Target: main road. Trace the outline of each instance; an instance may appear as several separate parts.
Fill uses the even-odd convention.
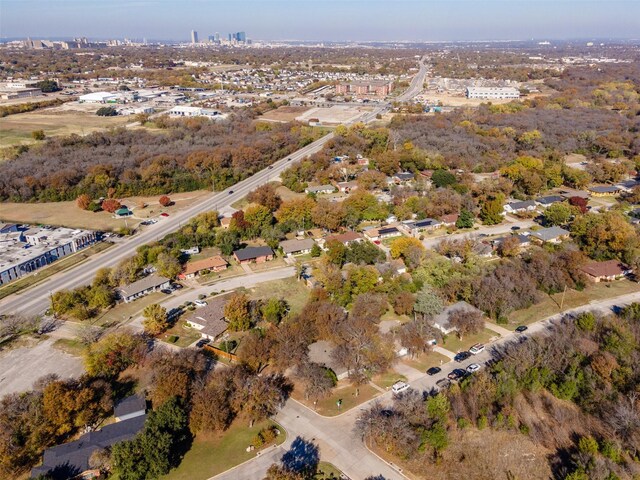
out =
[[[413,78],[407,90],[402,94],[398,96],[396,100],[401,102],[405,102],[410,100],[417,95],[423,90],[424,83],[428,72],[428,67],[425,63],[426,57],[424,57],[420,60],[419,65],[420,67],[418,72]]]

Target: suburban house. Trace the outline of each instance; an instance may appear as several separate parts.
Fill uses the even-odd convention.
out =
[[[636,187],[640,185],[640,181],[636,179],[629,179],[631,180],[627,180],[619,182],[615,185],[618,187],[622,190],[626,192],[630,192]]]
[[[500,245],[508,238],[517,238],[520,247],[528,247],[531,243],[530,239],[528,235],[520,234],[516,235],[511,235],[503,237],[495,238],[497,239],[492,240],[492,245],[497,248]]]
[[[121,422],[137,417],[142,416],[146,414],[146,398],[142,395],[133,395],[124,399],[115,405],[114,410],[114,415],[116,422]]]
[[[335,373],[338,380],[345,379],[348,375],[348,369],[344,366],[335,361],[332,354],[335,349],[335,345],[328,341],[321,340],[309,345],[308,350],[308,356],[310,361],[318,364],[330,369]]]
[[[36,467],[31,470],[31,478],[48,475],[48,478],[64,480],[81,476],[85,478],[98,478],[99,471],[90,470],[89,459],[95,451],[108,448],[119,442],[130,440],[143,428],[147,414],[143,412],[129,418],[107,425],[100,429],[83,435],[78,440],[49,448],[44,452],[42,465]]]
[[[199,331],[202,337],[214,341],[220,338],[226,332],[228,325],[225,319],[224,310],[232,294],[226,294],[215,297],[208,301],[207,305],[195,311],[194,314],[186,319],[186,323],[193,328]]]
[[[272,260],[274,257],[274,252],[269,246],[262,246],[260,247],[247,247],[233,252],[233,255],[237,262],[241,264],[256,263],[263,263]]]
[[[564,239],[568,238],[570,232],[558,226],[553,226],[555,227],[545,228],[540,230],[534,231],[530,233],[530,238],[538,240],[543,243],[560,243]]]
[[[363,241],[363,236],[356,232],[351,231],[346,231],[348,232],[338,234],[331,235],[325,238],[325,244],[332,241],[337,241],[341,243],[346,246],[350,245],[352,243],[357,243]]]
[[[336,188],[332,185],[328,184],[326,185],[314,186],[310,186],[305,189],[305,193],[310,194],[329,194],[335,192]]]
[[[157,275],[153,274],[135,282],[116,289],[116,291],[122,300],[127,303],[153,292],[168,288],[169,288],[171,283],[170,279]]]
[[[630,268],[624,264],[616,260],[609,260],[607,261],[591,261],[582,267],[581,269],[591,281],[598,283],[604,281],[611,281],[623,278],[631,272]]]
[[[460,311],[482,312],[465,301],[460,301],[448,306],[439,314],[433,318],[433,326],[439,330],[445,335],[455,332],[457,329],[450,322],[450,317],[452,313]]]
[[[536,199],[535,198],[535,203],[539,206],[543,208],[545,208],[555,203],[559,203],[564,201],[566,199],[565,198],[559,195],[552,195],[548,196],[540,197]]]
[[[183,272],[178,277],[182,279],[187,279],[194,278],[204,271],[220,272],[227,269],[228,265],[227,260],[218,255],[209,258],[187,263]]]
[[[370,228],[364,231],[364,236],[368,239],[372,241],[377,241],[382,240],[387,238],[391,238],[403,235],[398,228],[394,226],[384,226],[386,227],[374,228]]]
[[[442,226],[441,222],[434,219],[428,218],[423,220],[413,221],[406,221],[401,224],[401,228],[403,228],[410,236],[418,237],[421,232],[427,231],[431,231],[436,229]]]
[[[532,200],[527,201],[522,201],[514,202],[506,204],[503,208],[506,213],[523,213],[533,211],[536,209],[536,202]]]
[[[311,250],[315,244],[314,240],[310,238],[305,239],[295,239],[282,241],[279,245],[285,255],[289,256],[307,254],[311,252]]]
[[[459,217],[459,214],[455,213],[453,214],[443,215],[441,218],[442,225],[449,227],[450,226],[455,226],[456,223]]]
[[[614,196],[619,195],[622,189],[618,186],[606,185],[599,186],[593,186],[588,188],[590,195],[595,197]]]
[[[358,188],[358,184],[357,181],[348,181],[346,182],[337,182],[336,186],[340,192],[344,193],[348,193]]]
[[[413,173],[409,172],[399,172],[392,177],[394,183],[399,184],[408,182],[413,180],[415,176],[414,175]]]
[[[381,277],[389,273],[393,278],[394,277],[407,273],[406,265],[402,259],[397,259],[381,263],[376,264],[375,267],[378,271]]]

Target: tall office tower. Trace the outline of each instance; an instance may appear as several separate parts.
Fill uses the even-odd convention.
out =
[[[193,44],[197,44],[198,42],[198,35],[197,31],[193,30],[191,32],[191,43]]]
[[[210,43],[214,43],[215,39],[214,40],[214,36],[210,35],[208,37],[208,42]]]
[[[221,42],[220,41],[220,36],[219,32],[216,32],[214,36],[216,44],[217,43]]]
[[[230,32],[228,35],[228,41],[231,42],[232,40],[232,35]]]
[[[236,35],[238,43],[239,42],[246,42],[246,33],[244,32],[238,32]]]

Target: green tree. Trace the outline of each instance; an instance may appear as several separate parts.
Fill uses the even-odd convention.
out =
[[[503,200],[502,196],[498,196],[494,198],[488,199],[483,203],[480,213],[480,218],[485,225],[496,225],[502,222],[503,218]]]
[[[159,254],[156,261],[154,262],[159,274],[168,278],[172,279],[176,277],[182,270],[182,266],[178,259],[168,253],[164,252]]]
[[[444,308],[444,305],[441,297],[428,285],[424,285],[417,294],[414,306],[414,311],[420,314],[424,317],[430,318],[442,312]]]
[[[61,89],[56,81],[52,80],[44,80],[36,83],[36,88],[40,88],[43,93],[51,93],[56,92],[61,90]]]
[[[314,243],[311,249],[311,257],[315,258],[320,257],[322,253],[322,249],[320,247],[317,243]]]
[[[474,225],[474,217],[471,211],[465,209],[461,211],[459,216],[456,222],[456,228],[472,228]]]
[[[104,116],[108,117],[113,116],[117,116],[118,114],[117,110],[114,107],[110,106],[106,106],[108,107],[103,107],[99,108],[96,112],[96,115],[100,116]]]
[[[45,135],[44,130],[40,129],[41,130],[35,130],[31,132],[31,135],[33,139],[37,141],[41,141],[45,139],[46,136]]]
[[[153,335],[158,335],[168,329],[170,325],[169,324],[166,307],[165,308],[158,304],[150,304],[143,311],[143,315],[144,319],[143,324],[145,331]]]
[[[448,186],[453,185],[458,182],[455,175],[446,170],[442,169],[438,169],[433,172],[431,180],[435,186],[439,188]]]
[[[261,233],[270,227],[273,222],[273,217],[270,210],[266,206],[260,205],[254,205],[247,208],[245,212],[244,219],[249,225],[247,229],[247,233],[251,238],[255,238],[261,235]]]
[[[120,331],[105,335],[101,339],[94,343],[90,344],[85,354],[85,366],[89,375],[96,376],[114,377],[128,367],[136,363],[144,352],[145,342],[141,337],[135,335],[128,331]]]
[[[288,306],[286,301],[282,299],[271,298],[261,307],[261,312],[264,319],[269,322],[276,325],[282,320],[287,313],[288,309]]]
[[[240,236],[238,232],[229,230],[223,230],[217,234],[215,240],[215,244],[221,251],[222,255],[231,255],[233,251],[239,249],[240,240]]]
[[[546,208],[543,215],[545,220],[545,224],[556,226],[559,225],[563,225],[567,223],[573,215],[573,211],[572,207],[564,203],[554,203]]]

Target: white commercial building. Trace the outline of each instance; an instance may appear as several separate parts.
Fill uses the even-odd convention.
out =
[[[80,103],[115,103],[119,95],[111,92],[94,92],[89,94],[81,95],[79,98]]]
[[[224,119],[227,115],[220,112],[216,110],[190,106],[176,106],[167,112],[171,117],[198,117],[203,116],[214,119]]]
[[[484,99],[516,99],[520,97],[520,94],[519,90],[513,87],[466,87],[466,94],[467,98]]]

